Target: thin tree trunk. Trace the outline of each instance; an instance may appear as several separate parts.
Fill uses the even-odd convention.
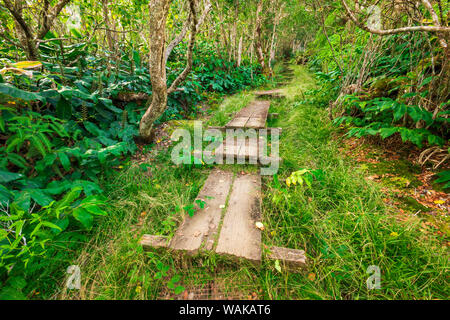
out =
[[[262,68],[264,74],[267,72],[262,45],[262,29],[261,31],[262,25],[262,20],[261,13],[263,5],[263,0],[259,0],[257,6],[256,14],[255,29],[255,45],[256,53],[258,61]]]
[[[186,67],[181,73],[173,82],[169,88],[167,88],[166,79],[165,41],[166,35],[166,22],[171,0],[152,0],[149,5],[150,11],[150,57],[149,68],[152,86],[152,98],[147,102],[148,108],[140,122],[140,136],[145,140],[152,140],[153,123],[164,113],[167,106],[167,95],[177,90],[177,86],[185,80],[191,69],[193,61],[192,56],[194,43],[195,43],[197,20],[195,0],[189,0],[191,25],[190,36],[190,41],[188,46]]]
[[[141,137],[146,140],[151,140],[152,136],[152,130],[154,121],[160,116],[166,107],[167,103],[166,66],[165,68],[165,45],[166,21],[170,5],[170,0],[154,0],[149,2],[149,8],[150,16],[149,21],[150,35],[149,39],[150,47],[150,52],[149,69],[152,87],[152,93],[151,102],[141,120],[139,129]]]

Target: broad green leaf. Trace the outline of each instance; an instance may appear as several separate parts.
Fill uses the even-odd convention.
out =
[[[82,207],[79,207],[73,210],[73,217],[81,223],[86,229],[90,229],[92,227],[93,223],[93,216],[86,210]]]
[[[37,189],[27,189],[26,192],[27,190],[30,194],[32,199],[41,206],[46,206],[50,204],[53,200],[53,199],[46,194],[43,190]]]
[[[27,101],[39,100],[43,102],[44,103],[46,103],[46,99],[40,95],[36,93],[32,92],[30,92],[19,89],[12,85],[7,83],[0,83],[0,93],[4,94],[11,97],[21,99]]]
[[[0,183],[4,184],[5,183],[6,183],[20,179],[24,177],[22,174],[9,172],[8,171],[0,170]]]

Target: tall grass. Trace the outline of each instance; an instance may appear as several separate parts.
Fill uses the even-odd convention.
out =
[[[245,263],[239,264],[214,254],[190,259],[168,252],[144,253],[138,243],[140,235],[144,233],[171,235],[182,218],[182,212],[176,209],[192,203],[208,174],[208,168],[176,167],[170,161],[168,152],[162,151],[149,164],[148,172],[135,164],[111,177],[105,178],[104,183],[109,199],[109,215],[94,233],[93,238],[73,264],[80,265],[82,276],[82,290],[69,292],[63,289],[57,294],[59,298],[112,299],[154,299],[166,296],[172,292],[167,283],[174,274],[182,275],[180,282],[188,291],[220,291],[219,297],[282,299],[446,299],[449,295],[447,277],[448,253],[435,237],[420,230],[421,217],[411,215],[407,221],[399,221],[397,212],[385,206],[382,193],[376,184],[366,180],[357,164],[345,158],[338,150],[338,142],[333,137],[335,130],[326,117],[326,111],[317,106],[305,104],[303,100],[304,92],[313,87],[313,79],[303,68],[295,66],[292,80],[284,89],[287,99],[273,101],[270,112],[279,112],[278,120],[271,120],[269,125],[283,127],[280,144],[280,155],[283,159],[279,173],[273,178],[263,177],[263,222],[266,227],[263,233],[263,248],[275,245],[305,250],[309,261],[308,270],[302,273],[292,273],[285,270],[277,271],[273,261],[264,260],[259,269]],[[223,125],[230,117],[227,113],[239,110],[254,98],[250,93],[241,93],[225,100],[209,121],[210,125]],[[322,170],[323,176],[313,181],[311,186],[287,186],[284,181],[292,172],[302,168]],[[381,290],[368,290],[366,285],[367,269],[372,264],[381,269]],[[157,275],[160,262],[170,267],[167,275],[159,279]],[[227,166],[231,170],[255,170],[245,166]]]

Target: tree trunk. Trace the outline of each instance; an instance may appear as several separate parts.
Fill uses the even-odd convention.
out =
[[[139,129],[141,137],[146,140],[152,140],[152,135],[153,123],[161,116],[165,109],[167,104],[167,90],[166,79],[165,56],[165,48],[166,20],[170,6],[170,0],[154,0],[149,3],[150,20],[149,18],[150,36],[150,54],[149,69],[152,87],[152,93],[151,102],[147,110],[141,120]]]
[[[262,68],[263,74],[268,74],[268,71],[266,65],[263,51],[262,38],[262,20],[261,13],[263,5],[263,0],[259,0],[258,4],[257,5],[256,17],[255,28],[255,45],[256,53],[258,61]]]
[[[147,102],[148,108],[141,120],[139,129],[141,138],[148,141],[152,140],[153,123],[164,113],[167,105],[167,95],[177,90],[178,85],[184,81],[191,70],[193,61],[192,57],[198,23],[196,11],[195,0],[189,0],[191,28],[190,33],[190,40],[188,46],[186,67],[173,82],[169,88],[167,88],[166,79],[166,52],[165,48],[166,26],[166,22],[171,0],[154,0],[149,3],[150,11],[150,42],[150,55],[149,68],[152,86],[152,95],[151,102]]]

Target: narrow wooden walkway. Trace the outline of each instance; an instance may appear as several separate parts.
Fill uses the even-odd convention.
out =
[[[251,128],[255,129],[264,128],[266,123],[268,112],[270,105],[270,101],[252,101],[250,105],[240,110],[230,122],[226,126],[226,128]]]
[[[216,168],[211,172],[197,198],[205,203],[192,217],[186,216],[173,237],[170,241],[164,237],[151,235],[144,235],[141,242],[145,249],[157,249],[161,248],[180,251],[193,255],[203,252],[210,252],[246,260],[259,264],[262,258],[261,228],[257,228],[262,219],[261,214],[261,176],[257,174],[236,174]],[[271,101],[254,101],[238,112],[224,128],[243,129],[261,129],[265,127]],[[258,154],[258,137],[234,137],[234,144],[228,145],[224,141],[214,153],[226,157],[246,159],[252,164],[257,164]],[[300,250],[276,247],[271,247],[265,258],[279,260],[291,271],[298,271],[306,266],[306,259],[304,251]]]

